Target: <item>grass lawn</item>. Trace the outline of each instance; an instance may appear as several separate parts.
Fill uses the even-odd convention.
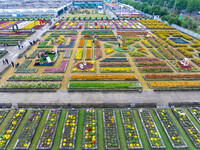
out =
[[[84,117],[85,111],[86,110],[82,109],[80,110],[79,111],[78,119],[77,132],[76,137],[75,150],[81,150],[82,148],[83,133],[84,121]]]
[[[58,150],[60,146],[61,136],[62,138],[62,133],[65,121],[66,115],[67,110],[65,109],[63,110],[62,110],[59,121],[57,128],[56,134],[55,137],[53,144],[52,150]]]
[[[101,110],[97,110],[97,124],[98,132],[97,130],[98,134],[98,150],[105,150],[105,146],[103,145],[105,145],[104,130],[103,115],[103,111]]]
[[[117,125],[118,131],[118,133],[120,145],[121,150],[128,150],[126,139],[124,130],[122,121],[121,114],[119,109],[116,109],[115,112]]]

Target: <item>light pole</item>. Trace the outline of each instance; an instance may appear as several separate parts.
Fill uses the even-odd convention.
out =
[[[175,9],[177,1],[178,0],[175,0],[175,2],[173,8],[173,15],[175,13]]]

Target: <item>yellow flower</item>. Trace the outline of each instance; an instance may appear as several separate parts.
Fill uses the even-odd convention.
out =
[[[72,147],[72,143],[70,143],[69,146]]]
[[[63,143],[63,146],[66,146],[66,143]]]
[[[28,145],[28,143],[26,143],[25,142],[24,147],[27,147]]]

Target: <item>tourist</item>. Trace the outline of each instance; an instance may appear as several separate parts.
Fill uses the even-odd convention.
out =
[[[21,45],[20,41],[18,41],[18,45]]]
[[[19,44],[18,47],[19,51],[21,49]]]
[[[4,57],[2,60],[4,66],[5,63],[6,64]]]
[[[38,53],[37,57],[38,55],[38,58],[40,58],[40,54]]]
[[[25,59],[27,59],[27,55],[26,54],[24,55]]]
[[[22,49],[23,49],[23,45],[21,44]]]
[[[8,65],[9,63],[7,57],[6,59],[5,57],[5,61]]]
[[[16,69],[19,65],[19,64],[18,62],[15,66]]]
[[[120,43],[118,43],[118,44],[120,48]]]
[[[15,62],[11,61],[11,64],[14,69],[14,63]]]

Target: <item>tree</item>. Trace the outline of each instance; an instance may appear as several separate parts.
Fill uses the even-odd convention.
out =
[[[188,2],[187,9],[188,12],[192,13],[192,12],[200,10],[200,0],[192,0]]]
[[[176,9],[180,10],[178,11],[180,12],[182,10],[186,9],[188,4],[188,0],[178,0],[176,4]]]
[[[166,9],[162,9],[160,12],[160,16],[168,15],[169,13],[167,9],[165,8]]]
[[[161,9],[159,5],[154,5],[152,8],[152,13],[154,13],[154,15],[159,15],[160,13],[160,11]]]

